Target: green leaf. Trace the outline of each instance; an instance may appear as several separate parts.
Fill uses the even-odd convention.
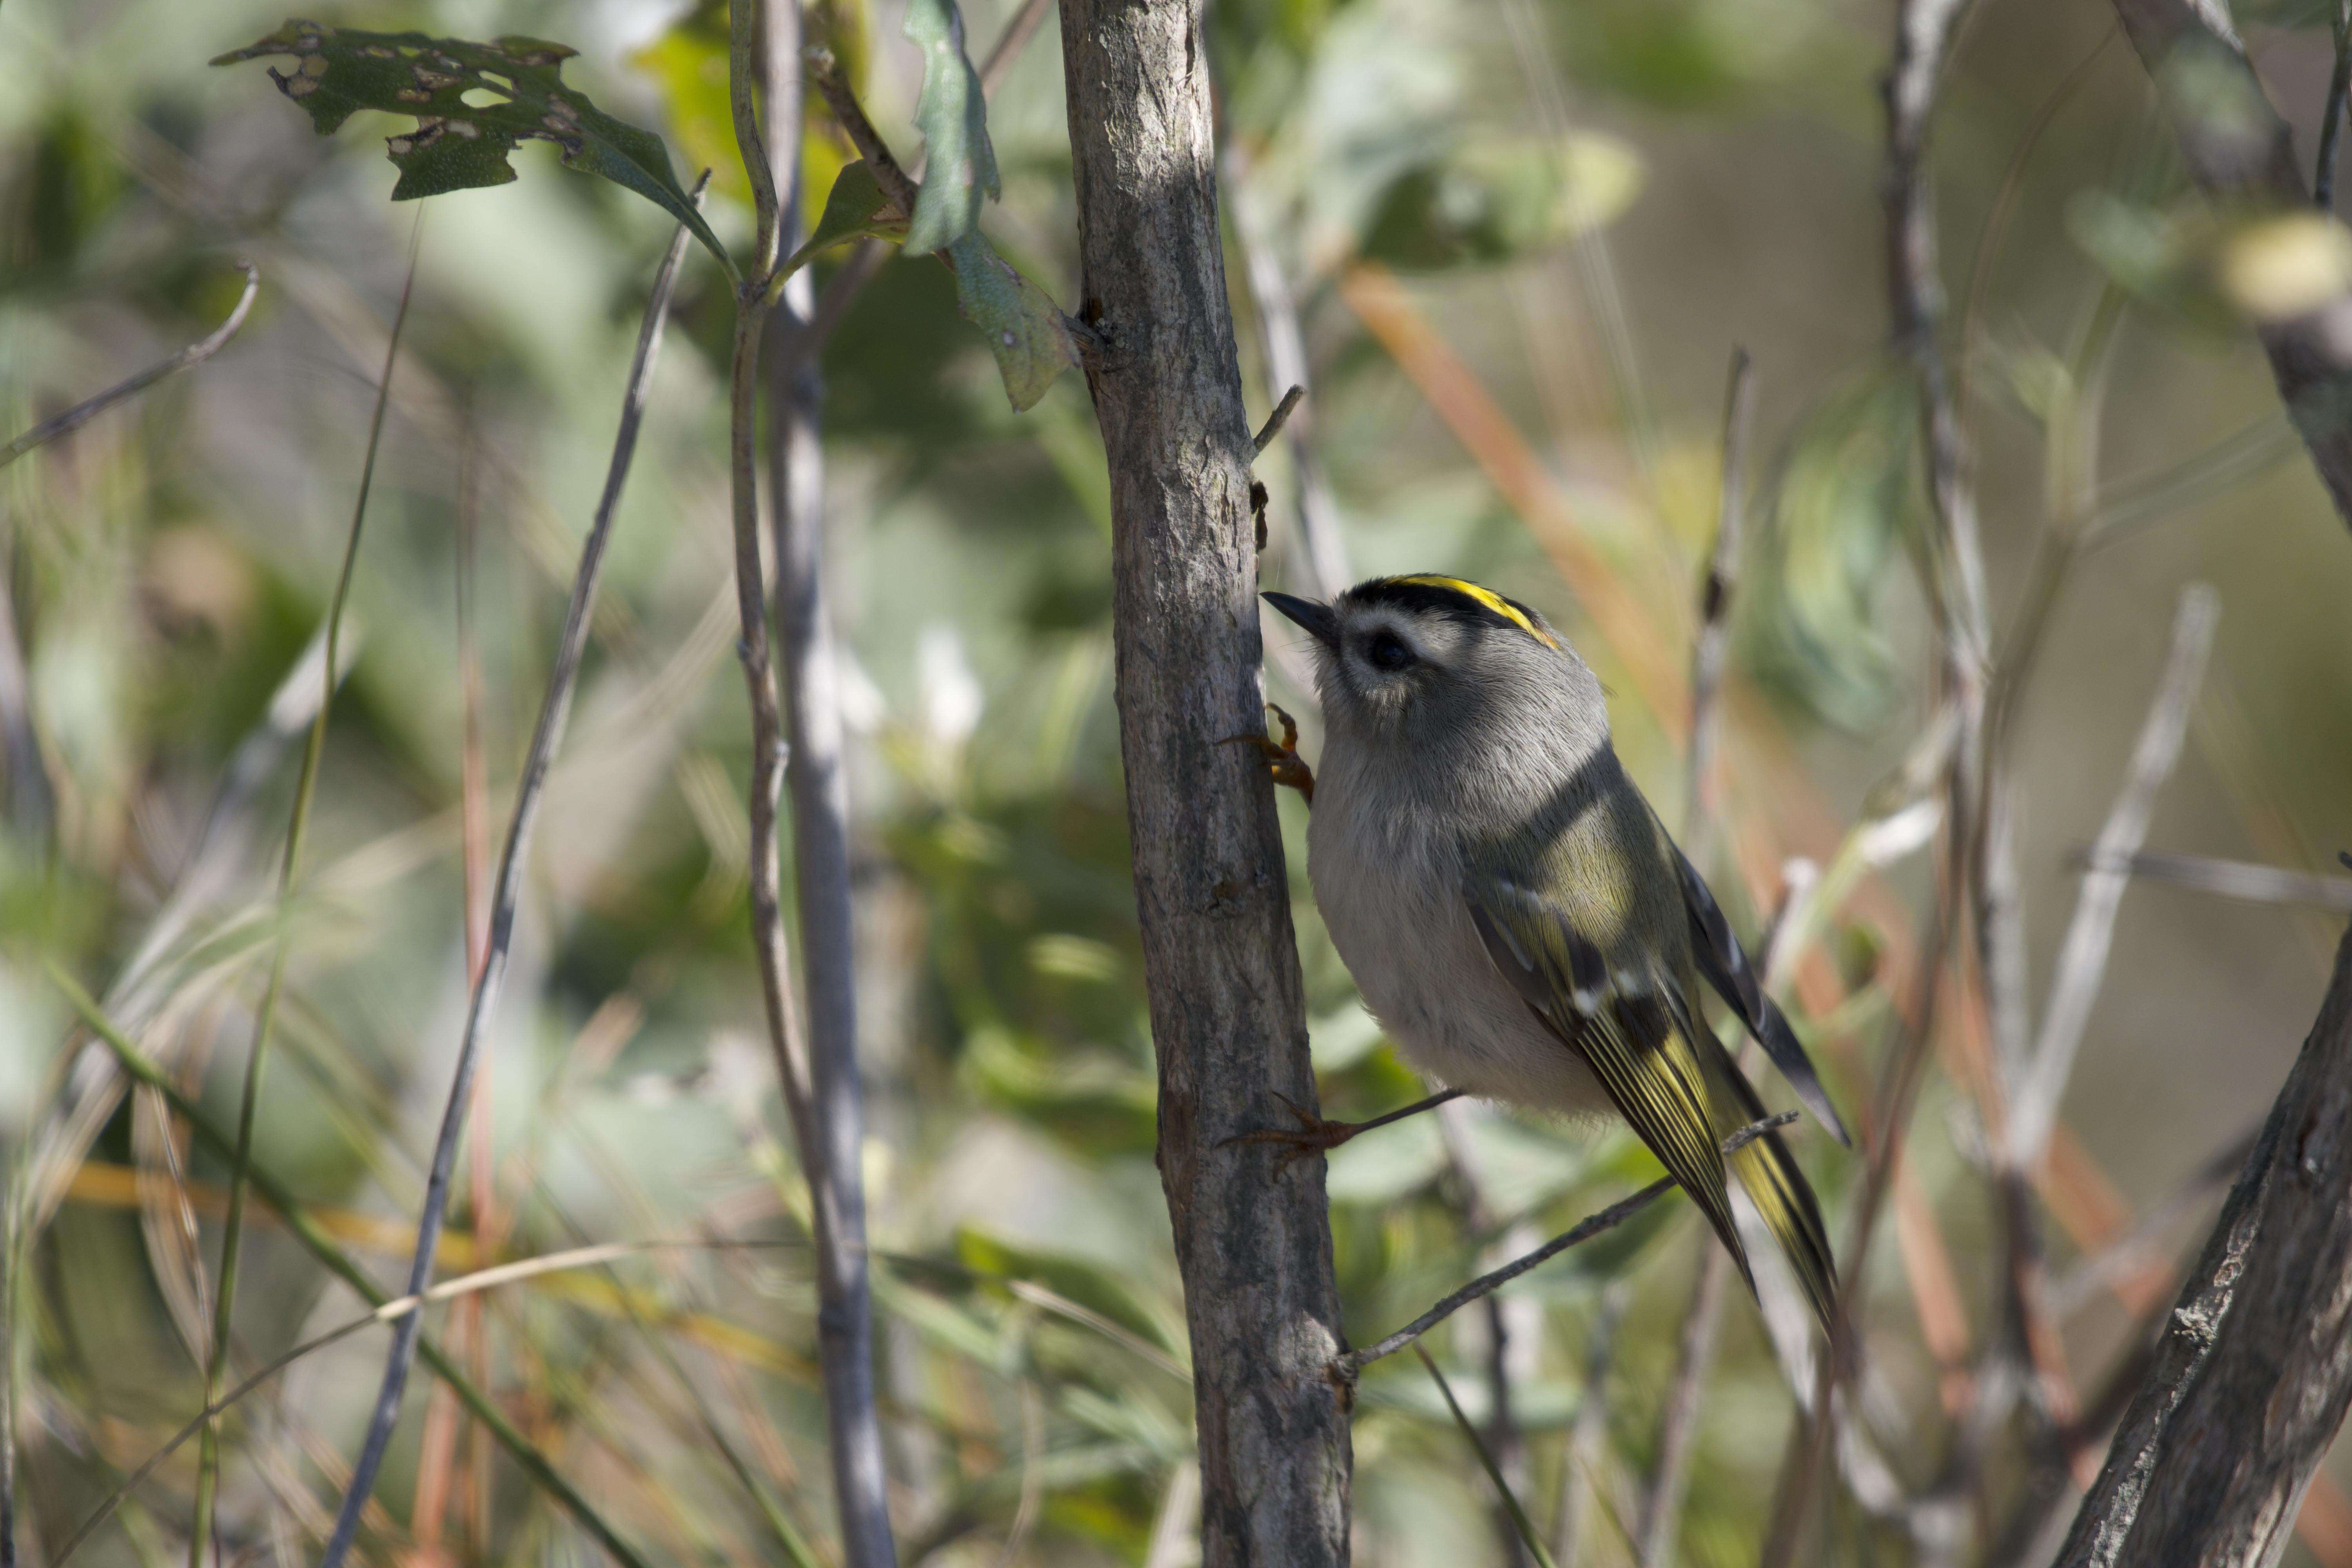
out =
[[[908,229],[905,216],[898,213],[862,159],[844,167],[834,183],[818,222],[806,243],[789,258],[779,271],[778,279],[792,274],[824,249],[858,238],[871,237],[901,241]]]
[[[1807,416],[1793,437],[1772,488],[1769,531],[1741,594],[1739,637],[1744,660],[1775,695],[1849,732],[1867,732],[1885,718],[1895,694],[1899,663],[1883,621],[1882,592],[1890,568],[1898,562],[1914,482],[1916,407],[1908,379],[1889,372],[1863,378],[1835,394]]]
[[[524,140],[546,140],[559,147],[565,166],[603,176],[651,200],[676,217],[736,277],[733,262],[676,179],[665,144],[650,132],[604,114],[561,79],[561,63],[576,52],[560,44],[522,37],[503,37],[487,44],[429,37],[420,33],[372,33],[290,19],[279,31],[211,61],[215,66],[280,55],[296,58],[291,72],[269,71],[279,89],[309,113],[319,134],[331,136],[354,111],[373,110],[412,117],[416,131],[387,139],[391,160],[402,173],[392,199],[405,200],[507,183],[517,177],[508,156]],[[468,93],[490,101],[467,102]]]
[[[1000,257],[977,230],[964,234],[949,248],[957,276],[959,311],[981,328],[995,358],[1013,411],[1024,412],[1039,401],[1063,369],[1078,366],[1077,350],[1060,309],[1045,292]]]
[[[983,197],[999,198],[1002,185],[986,123],[986,103],[979,79],[965,53],[962,19],[953,0],[911,0],[903,34],[923,50],[924,80],[914,118],[926,146],[925,176],[907,235],[905,249],[914,256],[950,248],[975,229]]]

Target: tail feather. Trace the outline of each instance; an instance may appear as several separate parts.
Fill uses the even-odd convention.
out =
[[[1778,1129],[1751,1140],[1728,1157],[1728,1172],[1740,1184],[1797,1277],[1826,1331],[1832,1321],[1837,1287],[1834,1261],[1829,1237],[1811,1186]],[[1700,1048],[1717,1085],[1737,1111],[1737,1120],[1725,1129],[1726,1135],[1769,1115],[1760,1100],[1711,1031],[1701,1030]]]

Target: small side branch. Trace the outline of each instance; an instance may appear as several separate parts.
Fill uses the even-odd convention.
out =
[[[1307,390],[1303,384],[1292,384],[1254,438],[1253,456],[1262,456],[1271,443],[1277,437],[1294,412],[1304,398]]]
[[[0,448],[0,469],[27,452],[72,432],[99,414],[180,371],[196,365],[216,353],[240,329],[258,291],[259,273],[250,262],[237,262],[247,279],[241,296],[226,319],[214,332],[120,384],[30,429]]]
[[[1408,1346],[1456,1311],[1567,1250],[1621,1225],[1677,1184],[1666,1176],[1596,1214],[1525,1256],[1469,1283],[1444,1298],[1409,1324],[1371,1345],[1334,1359],[1333,1373],[1344,1381],[1352,1382],[1365,1366]],[[1758,1136],[1798,1120],[1800,1112],[1790,1110],[1748,1124],[1724,1142],[1723,1150],[1727,1157]]]
[[[2292,871],[2264,865],[2196,856],[2139,850],[2126,856],[2103,858],[2096,848],[2080,850],[2075,862],[2083,869],[2116,872],[2247,902],[2306,906],[2352,915],[2352,878]]]

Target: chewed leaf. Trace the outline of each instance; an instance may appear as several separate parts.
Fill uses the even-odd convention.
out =
[[[834,183],[818,222],[809,238],[780,268],[779,277],[790,275],[824,249],[855,239],[870,237],[901,240],[908,230],[905,216],[898,213],[881,190],[866,163],[862,159],[844,166]]]
[[[508,155],[525,140],[554,142],[566,166],[603,176],[655,202],[691,230],[734,278],[734,264],[675,177],[666,148],[657,136],[604,114],[561,79],[561,64],[575,52],[562,44],[510,36],[485,44],[405,33],[372,33],[291,19],[274,34],[212,60],[215,66],[275,56],[294,57],[291,71],[269,70],[279,89],[309,113],[320,135],[331,134],[360,109],[413,117],[415,131],[387,139],[390,159],[402,173],[392,197],[404,200],[508,183],[516,177]],[[468,103],[468,92],[493,101]]]
[[[1076,348],[1060,310],[1049,295],[1000,257],[976,229],[958,239],[949,250],[957,275],[959,311],[982,329],[994,355],[1013,411],[1025,412],[1040,400],[1062,370],[1078,365]]]
[[[986,123],[986,105],[980,80],[965,53],[962,20],[954,0],[911,0],[903,33],[923,50],[924,79],[915,116],[926,145],[925,177],[908,231],[905,247],[908,254],[920,255],[950,247],[975,228],[983,199],[1001,195],[1001,183]]]

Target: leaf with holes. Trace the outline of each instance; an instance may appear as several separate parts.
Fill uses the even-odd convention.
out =
[[[958,239],[949,250],[957,278],[959,310],[982,329],[994,355],[1013,411],[1025,412],[1038,402],[1062,370],[1078,365],[1077,350],[1061,310],[1045,291],[1003,258],[975,229]]]
[[[979,78],[965,54],[963,23],[954,0],[910,0],[903,34],[922,50],[924,79],[914,119],[925,140],[926,170],[904,246],[909,255],[922,255],[951,247],[976,227],[983,197],[999,198],[1002,187],[986,122],[986,102]]]
[[[824,249],[856,239],[868,237],[901,240],[907,232],[907,222],[881,190],[866,163],[861,159],[844,167],[832,186],[817,225],[808,239],[779,269],[778,278],[790,275]]]
[[[358,110],[373,110],[412,117],[416,130],[387,139],[390,159],[402,173],[392,199],[405,200],[507,183],[517,177],[508,155],[526,139],[554,142],[565,166],[603,176],[651,200],[685,224],[735,279],[735,265],[676,179],[664,142],[649,132],[604,114],[561,79],[561,63],[576,52],[558,43],[509,36],[485,44],[405,33],[372,33],[291,19],[274,34],[213,59],[214,66],[281,55],[296,58],[292,71],[268,71],[280,90],[307,111],[320,135],[331,135]]]

